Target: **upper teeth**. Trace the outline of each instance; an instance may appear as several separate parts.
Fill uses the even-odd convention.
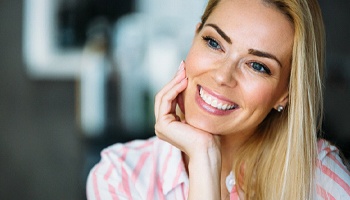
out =
[[[204,92],[204,91],[201,87],[200,89],[200,97],[208,104],[215,108],[222,110],[230,110],[235,108],[237,106],[222,102],[216,98]]]

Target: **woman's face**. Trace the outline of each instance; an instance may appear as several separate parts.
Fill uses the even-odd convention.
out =
[[[196,33],[192,46],[185,61],[188,80],[188,86],[179,99],[180,106],[184,112],[187,123],[200,129],[216,134],[224,135],[241,133],[242,134],[252,134],[270,111],[280,105],[285,106],[288,100],[288,82],[290,71],[290,63],[292,51],[294,32],[291,22],[274,7],[264,4],[259,0],[222,0],[209,17],[203,28]]]

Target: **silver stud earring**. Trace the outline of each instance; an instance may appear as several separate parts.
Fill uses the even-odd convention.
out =
[[[284,109],[284,107],[280,105],[277,107],[277,111],[280,112],[282,112]]]

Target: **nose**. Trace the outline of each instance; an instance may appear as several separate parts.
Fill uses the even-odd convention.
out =
[[[215,69],[212,74],[213,78],[219,85],[223,86],[234,87],[237,83],[234,64],[230,63],[222,63],[216,68]]]

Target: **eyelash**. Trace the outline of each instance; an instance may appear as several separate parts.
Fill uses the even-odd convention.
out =
[[[222,50],[222,48],[218,41],[217,41],[211,37],[209,36],[202,36],[202,39],[205,41],[209,48],[211,48],[215,50]],[[219,47],[214,47],[212,43],[213,42]]]
[[[259,73],[264,73],[268,75],[271,75],[271,72],[269,68],[265,65],[261,63],[257,62],[249,62],[248,65],[253,68],[253,70],[257,71]],[[202,36],[202,38],[206,43],[208,47],[214,50],[222,50],[222,48],[218,41],[209,36]],[[257,64],[262,68],[259,70],[257,69],[252,65]],[[213,44],[210,43],[214,42],[218,47],[214,47]],[[260,70],[263,69],[263,71]]]
[[[264,73],[268,75],[271,75],[271,72],[269,68],[265,65],[261,63],[257,62],[249,62],[248,65],[253,68],[253,70],[257,71],[259,73]],[[255,68],[253,65],[256,65],[257,64],[261,67],[260,70]],[[262,68],[264,71],[261,71]]]

